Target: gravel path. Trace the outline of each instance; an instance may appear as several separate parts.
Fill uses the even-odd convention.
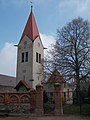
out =
[[[22,117],[5,117],[7,118],[3,117],[5,118],[0,118],[0,120],[90,120],[90,117],[88,116],[51,116],[37,117],[24,116]]]

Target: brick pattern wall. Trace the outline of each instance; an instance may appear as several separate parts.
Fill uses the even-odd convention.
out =
[[[10,113],[28,113],[26,114],[30,113],[28,114],[32,113],[36,113],[38,115],[43,115],[44,111],[43,113],[44,110],[43,105],[43,86],[39,85],[37,85],[36,88],[36,90],[33,90],[27,93],[0,93],[0,111],[2,110],[6,110],[8,109]],[[60,115],[60,114],[62,115],[63,114],[62,105],[62,91],[61,86],[57,84],[57,85],[54,86],[54,89],[55,93],[54,91],[55,107],[55,111],[54,111],[56,115]]]
[[[37,110],[41,112],[39,113],[38,111],[38,114],[42,114],[41,113],[43,114],[42,110],[43,112],[43,88],[42,86],[38,86],[37,85],[36,90],[32,90],[28,93],[0,93],[0,110],[8,109],[10,112],[11,113],[35,113],[35,112],[37,113],[36,107],[37,108],[39,109]]]
[[[8,109],[12,114],[13,112],[20,113],[28,113],[29,112],[30,114],[31,106],[34,106],[31,104],[35,104],[31,101],[36,101],[33,99],[32,98],[31,96],[30,93],[0,93],[0,110]]]

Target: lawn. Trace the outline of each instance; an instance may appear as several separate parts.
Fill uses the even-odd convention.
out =
[[[64,114],[69,114],[76,115],[80,114],[80,107],[79,105],[67,105],[63,107]],[[81,108],[82,112],[81,110],[82,113],[81,114],[86,114],[90,115],[90,104],[83,104]]]

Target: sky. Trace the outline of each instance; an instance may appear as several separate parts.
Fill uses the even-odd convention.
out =
[[[4,74],[12,76],[16,76],[16,72],[17,56],[17,48],[14,47],[15,44],[18,44],[23,31],[27,21],[28,17],[30,13],[31,7],[30,0],[0,0],[0,74]],[[39,30],[40,36],[44,45],[44,47],[50,48],[50,45],[54,43],[55,43],[56,37],[57,36],[56,33],[58,28],[60,28],[60,29],[73,19],[76,18],[81,17],[85,20],[88,20],[90,23],[90,0],[31,0],[33,3],[33,11],[36,22]]]

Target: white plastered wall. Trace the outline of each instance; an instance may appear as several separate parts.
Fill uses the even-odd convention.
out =
[[[32,78],[32,51],[33,49],[32,42],[26,35],[20,42],[18,46],[18,50],[17,61],[17,74],[16,76],[17,84],[21,79],[22,81],[25,75],[25,81],[30,85],[28,86],[32,87],[32,80],[31,82]],[[28,62],[22,62],[22,53],[25,52],[23,53],[28,52]],[[26,46],[25,46],[24,42],[25,43],[26,40]]]
[[[18,50],[17,61],[17,73],[16,77],[17,85],[19,81],[22,80],[23,80],[23,76],[25,76],[25,81],[29,84],[30,88],[34,88],[35,90],[36,86],[36,85],[41,84],[41,81],[43,81],[43,62],[41,63],[37,63],[36,60],[36,52],[40,54],[41,54],[41,59],[43,60],[44,58],[43,47],[42,43],[40,39],[40,37],[37,37],[34,41],[33,43],[26,35],[20,42],[18,46]],[[25,52],[23,53],[28,52],[28,62],[22,62],[22,53]],[[24,42],[27,41],[27,44],[25,48],[24,43]]]
[[[34,89],[36,85],[41,84],[41,81],[43,81],[43,66],[44,52],[42,42],[41,43],[40,37],[37,37],[33,44],[33,81],[34,79],[33,83],[33,87]],[[36,62],[36,52],[40,54],[41,54],[41,61],[43,62],[40,63]]]

